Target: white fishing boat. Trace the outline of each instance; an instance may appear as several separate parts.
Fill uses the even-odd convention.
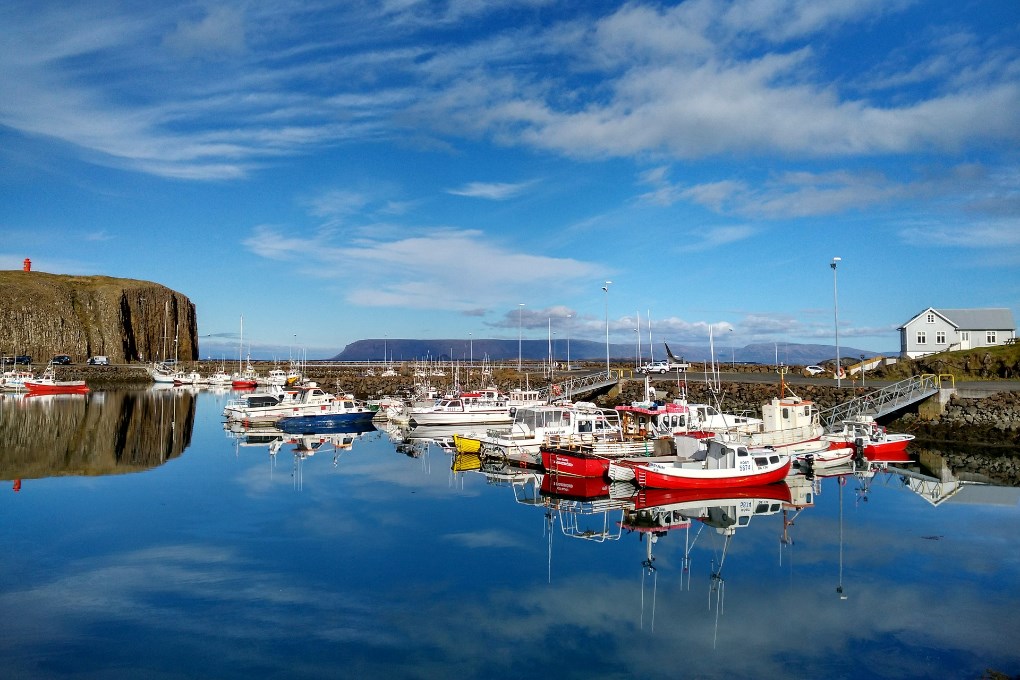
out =
[[[510,403],[506,396],[493,389],[487,389],[470,392],[463,392],[453,397],[441,399],[431,406],[409,409],[409,418],[412,423],[419,425],[442,425],[500,423],[510,423],[512,419],[510,412]]]
[[[284,389],[278,386],[274,386],[258,391],[243,395],[228,402],[224,408],[223,415],[229,420],[253,423],[273,423],[285,417],[316,414],[328,412],[335,400],[335,396],[317,387]]]
[[[517,408],[511,426],[504,428],[490,428],[483,434],[468,435],[459,433],[454,436],[458,451],[478,453],[484,457],[501,459],[528,465],[541,465],[541,449],[543,445],[554,446],[589,444],[601,438],[620,438],[620,422],[615,412],[586,402],[571,404],[528,406]]]

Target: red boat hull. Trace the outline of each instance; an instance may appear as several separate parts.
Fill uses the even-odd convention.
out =
[[[787,458],[786,462],[779,467],[763,472],[757,472],[741,474],[737,473],[723,477],[708,477],[692,474],[688,475],[680,474],[668,474],[651,470],[641,466],[634,466],[635,480],[639,486],[660,489],[730,489],[735,487],[756,486],[766,485],[784,480],[790,471],[792,460]]]
[[[586,499],[604,497],[609,495],[609,483],[603,479],[592,477],[563,476],[548,474],[543,477],[541,489],[543,494],[565,498]]]
[[[911,439],[895,439],[891,441],[865,444],[863,455],[867,460],[877,462],[910,462],[910,457],[906,451]],[[850,441],[839,440],[830,442],[830,449],[845,448],[854,448],[854,443]]]
[[[257,380],[232,380],[231,386],[236,389],[249,389],[257,387]]]
[[[31,393],[38,394],[84,394],[89,392],[89,389],[84,381],[77,381],[61,383],[35,383],[27,380],[24,384],[26,389]]]
[[[864,457],[871,461],[882,462],[910,462],[910,457],[906,450],[910,440],[901,440],[899,441],[891,441],[873,445],[866,445],[864,451]]]
[[[606,458],[585,453],[560,450],[548,450],[542,449],[541,454],[543,466],[548,472],[559,475],[569,475],[581,477],[603,478],[607,476],[610,460]]]

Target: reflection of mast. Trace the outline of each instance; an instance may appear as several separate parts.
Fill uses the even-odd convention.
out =
[[[685,539],[685,549],[682,564],[681,589],[690,591],[691,582],[691,551],[705,525],[701,523],[693,540],[690,538],[690,525],[687,525]],[[684,577],[686,577],[686,586],[684,583]]]
[[[839,486],[839,578],[836,590],[840,600],[846,600],[847,598],[843,591],[842,577],[843,575],[843,488],[845,484],[845,477],[839,477]]]
[[[713,649],[715,649],[717,640],[719,619],[724,605],[724,592],[725,582],[722,576],[722,570],[723,566],[731,539],[736,529],[732,526],[717,529],[717,531],[725,535],[722,553],[717,566],[713,558],[708,605],[710,611],[712,608],[712,595],[715,595],[716,614],[715,615],[715,624],[713,636]]]
[[[547,539],[547,582],[551,585],[552,559],[552,537],[553,533],[552,528],[554,520],[554,516],[550,508],[545,511],[545,520],[544,529]]]
[[[655,608],[657,588],[657,570],[653,563],[655,559],[652,550],[653,544],[657,542],[658,538],[658,532],[653,532],[646,534],[640,534],[640,539],[646,541],[646,558],[642,563],[641,594],[641,629],[643,629],[644,617],[645,577],[651,574],[652,580],[652,588],[651,609],[650,630],[654,633]]]

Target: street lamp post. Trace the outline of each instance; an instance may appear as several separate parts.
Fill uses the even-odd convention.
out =
[[[836,358],[836,373],[837,387],[841,387],[841,376],[842,370],[839,349],[838,322],[838,299],[837,276],[837,263],[841,261],[841,257],[833,257],[830,266],[833,270],[834,284],[834,324],[835,336]]]
[[[605,311],[606,333],[606,370],[608,375],[610,371],[610,365],[609,361],[610,357],[609,340],[609,327],[608,304],[608,296],[609,286],[613,281],[606,281],[602,289],[605,293]]]
[[[522,353],[521,349],[522,345],[522,337],[521,332],[522,324],[522,314],[524,303],[519,303],[519,347],[518,368],[518,372],[521,372],[522,368]]]

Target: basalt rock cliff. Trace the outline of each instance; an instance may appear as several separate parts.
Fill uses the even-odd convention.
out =
[[[5,355],[30,355],[34,363],[44,363],[57,354],[67,354],[76,362],[83,362],[91,356],[104,355],[114,362],[171,358],[176,354],[181,361],[198,359],[197,320],[195,306],[187,297],[157,283],[112,277],[58,275],[35,271],[0,271],[0,351]]]

